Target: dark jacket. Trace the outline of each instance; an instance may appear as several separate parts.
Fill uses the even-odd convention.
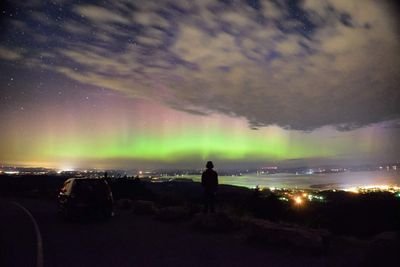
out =
[[[218,184],[218,173],[211,169],[207,169],[202,173],[202,177],[201,181],[202,185],[206,191],[211,191],[215,192],[217,188]]]

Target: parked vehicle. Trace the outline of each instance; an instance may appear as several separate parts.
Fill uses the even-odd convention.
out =
[[[113,198],[111,190],[106,180],[102,179],[76,178],[70,178],[65,181],[58,195],[58,202],[59,212],[64,218],[69,219],[81,217],[87,215],[98,215],[104,218],[110,218],[113,214]]]

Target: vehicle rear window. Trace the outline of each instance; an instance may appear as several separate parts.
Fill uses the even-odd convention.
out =
[[[77,180],[74,186],[74,192],[77,194],[83,194],[88,195],[86,194],[106,195],[109,191],[107,184],[104,181],[100,180]]]

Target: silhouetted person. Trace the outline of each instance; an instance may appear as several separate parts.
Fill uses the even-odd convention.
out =
[[[253,195],[254,198],[258,199],[260,195],[260,189],[259,185],[257,185],[254,190]]]
[[[214,165],[213,165],[212,161],[208,161],[206,165],[207,170],[205,170],[202,174],[202,176],[201,183],[204,189],[204,212],[208,214],[209,211],[213,213],[215,210],[215,195],[217,190],[218,184],[218,174],[213,169]]]

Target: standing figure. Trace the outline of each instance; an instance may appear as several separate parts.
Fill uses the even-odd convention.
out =
[[[215,197],[218,185],[218,176],[217,172],[213,170],[214,165],[213,165],[212,161],[208,161],[206,165],[207,170],[205,170],[202,174],[202,176],[201,183],[204,189],[204,212],[207,213],[210,211],[212,213],[216,212],[215,211]]]

